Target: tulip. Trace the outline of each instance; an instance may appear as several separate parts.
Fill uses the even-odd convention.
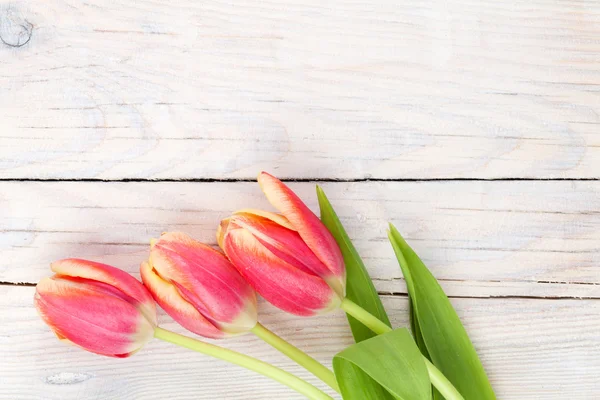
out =
[[[152,339],[157,322],[155,303],[150,294],[141,283],[127,273],[108,265],[79,259],[64,259],[51,264],[51,268],[55,275],[41,280],[36,287],[34,302],[37,309],[42,318],[60,339],[70,342],[91,352],[112,357],[126,357],[134,353]]]
[[[192,332],[205,337],[218,338],[236,335],[250,331],[257,323],[256,297],[254,291],[244,280],[223,254],[202,243],[195,241],[184,233],[176,232],[164,233],[158,240],[152,242],[149,260],[141,264],[141,274],[142,280],[160,306],[181,325]]]
[[[141,265],[142,280],[160,306],[183,327],[201,336],[212,338],[220,338],[249,332],[253,333],[301,365],[335,389],[339,390],[333,373],[317,361],[266,328],[257,321],[256,297],[254,291],[224,254],[179,232],[164,233],[158,240],[152,240],[149,260]]]
[[[258,181],[268,200],[282,214],[250,209],[240,210],[222,221],[217,232],[217,239],[220,246],[243,277],[268,301],[282,310],[301,316],[307,316],[325,313],[339,308],[345,296],[346,274],[342,254],[335,240],[320,220],[299,198],[294,192],[279,180],[266,172],[262,172],[258,177]]]
[[[330,396],[303,380],[274,366],[249,356],[172,332],[157,326],[156,307],[152,296],[142,284],[127,273],[108,265],[80,259],[64,259],[51,264],[51,269],[56,273],[52,277],[42,279],[36,287],[34,303],[41,317],[61,340],[70,342],[90,352],[113,357],[128,357],[139,350],[154,337],[243,367],[275,380],[314,400],[333,400]]]

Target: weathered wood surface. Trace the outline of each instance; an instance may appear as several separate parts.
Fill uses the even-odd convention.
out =
[[[479,352],[500,399],[594,399],[600,390],[600,2],[568,0],[507,2],[451,0],[392,2],[287,0],[283,2],[151,1],[0,0],[0,367],[0,399],[20,400],[131,399],[300,399],[286,388],[244,370],[154,341],[131,359],[117,360],[95,356],[59,343],[36,316],[32,303],[33,288],[16,284],[32,284],[48,274],[49,261],[73,255],[108,262],[135,274],[147,253],[148,239],[166,230],[182,230],[213,244],[216,223],[236,208],[268,206],[255,183],[246,182],[263,169],[293,180],[325,179],[324,187],[368,267],[396,326],[407,325],[406,289],[385,234],[387,220],[394,222],[428,265],[452,299]],[[263,305],[264,323],[324,362],[352,341],[343,315],[313,319],[296,319]],[[316,383],[312,378],[257,339],[247,336],[221,343],[278,364]],[[289,183],[316,210],[313,181]],[[129,180],[144,182],[72,182],[78,180]],[[164,326],[177,329],[163,314]],[[387,182],[354,182],[368,179],[392,180]],[[226,182],[177,182],[181,179]]]
[[[406,293],[400,271],[386,236],[387,221],[394,222],[443,284],[449,295],[478,297],[497,296],[570,297],[600,298],[600,182],[531,182],[510,181],[506,182],[394,182],[326,183],[322,184],[368,266],[381,292]],[[217,223],[234,210],[247,207],[271,209],[256,183],[137,182],[1,182],[0,245],[3,257],[0,266],[0,281],[32,283],[47,275],[49,261],[74,256],[108,262],[136,274],[140,263],[146,258],[150,239],[165,231],[182,230],[205,242],[214,243]],[[289,183],[316,212],[316,197],[313,183]]]
[[[102,399],[217,399],[262,400],[270,398],[302,399],[288,389],[249,372],[155,340],[132,358],[116,360],[93,355],[59,342],[41,321],[32,307],[33,287],[1,287],[0,306],[0,341],[3,351],[0,366],[0,398],[16,400],[45,399],[49,400]],[[595,399],[600,389],[598,375],[592,372],[600,370],[600,302],[588,300],[497,299],[452,299],[453,303],[470,333],[500,399],[526,400],[551,399]],[[341,312],[333,315],[304,319],[284,314],[264,303],[261,308],[262,322],[326,364],[337,351],[353,342],[345,318]],[[320,384],[252,335],[218,342],[228,347],[247,352]],[[395,326],[406,326],[408,313],[406,297],[385,296],[384,301]],[[162,316],[166,328],[178,329],[167,316]]]
[[[600,182],[496,182],[327,182],[322,184],[366,262],[381,293],[392,292],[395,296],[385,296],[386,305],[398,327],[407,324],[405,289],[385,235],[386,220],[393,220],[425,260],[451,297],[472,336],[501,399],[587,399],[600,390],[599,311],[600,279],[598,240],[600,225],[598,214]],[[1,182],[0,245],[3,255],[0,269],[0,341],[0,354],[5,361],[0,367],[0,399],[75,399],[82,398],[123,399],[162,398],[175,392],[177,398],[236,399],[299,398],[278,385],[237,368],[156,343],[129,360],[104,359],[60,344],[38,318],[31,304],[33,288],[9,285],[19,282],[32,283],[49,274],[48,261],[64,257],[79,256],[111,263],[137,275],[137,266],[147,253],[148,239],[165,230],[182,229],[207,242],[214,242],[214,228],[220,219],[239,207],[269,207],[257,184],[238,182]],[[326,363],[351,340],[343,315],[313,319],[296,319],[264,305],[264,322]],[[250,336],[225,342],[227,346],[246,351],[306,376],[289,362]],[[316,210],[314,183],[289,183]],[[174,327],[165,315],[161,320]],[[232,378],[236,385],[225,383]]]
[[[600,178],[600,3],[595,1],[545,0],[504,3],[492,1],[341,1],[295,0],[257,4],[243,1],[96,1],[89,3],[76,0],[0,1],[0,178],[101,179],[255,178],[257,170],[267,169],[289,178],[506,178]]]

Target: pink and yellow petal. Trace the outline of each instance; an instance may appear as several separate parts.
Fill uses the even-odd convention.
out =
[[[256,326],[257,322],[257,307],[255,303],[247,302],[244,308],[233,321],[229,322],[220,322],[218,323],[220,330],[228,335],[226,336],[234,336],[244,334],[252,330]]]
[[[223,248],[224,235],[226,234],[230,220],[230,218],[227,218],[222,220],[217,228],[216,237],[218,245],[222,250]]]
[[[251,233],[270,251],[276,256],[293,266],[301,270],[310,274],[322,277],[332,275],[329,270],[314,254],[308,247],[296,231],[292,231],[281,226],[267,219],[251,214],[237,214],[231,218],[234,225],[247,230]]]
[[[330,233],[315,214],[304,204],[296,194],[279,180],[266,172],[262,172],[258,177],[258,181],[269,202],[286,217],[295,228],[308,246],[314,253],[329,269],[332,275],[338,276],[340,280],[345,282],[345,270],[342,256],[339,247]]]
[[[44,278],[37,286],[34,301],[37,309],[45,322],[52,328],[56,335],[69,341],[89,351],[105,355],[117,357],[124,357],[140,348],[153,337],[154,327],[138,310],[135,306],[120,298],[107,295],[90,288],[85,284],[57,278]]]
[[[234,215],[241,214],[249,214],[258,216],[272,221],[279,225],[291,230],[295,231],[296,229],[288,219],[284,215],[262,210],[248,208],[246,209],[242,209],[237,211],[233,213]]]
[[[308,316],[327,312],[339,306],[341,300],[333,290],[320,278],[297,269],[274,255],[267,249],[249,232],[243,229],[230,229],[225,237],[224,243],[226,252],[235,266],[246,279],[265,299],[283,310],[297,315]]]
[[[243,313],[256,307],[256,300],[255,293],[239,274],[226,256],[206,245],[196,241],[184,234],[174,232],[163,235],[152,248],[150,258],[150,264],[164,280],[171,282],[176,286],[180,295],[206,317],[220,323],[231,323]]]
[[[112,266],[87,260],[79,259],[64,259],[52,263],[51,268],[56,274],[85,279],[101,282],[118,289],[135,300],[140,303],[140,307],[148,318],[156,324],[156,308],[151,296],[139,281],[127,273]]]
[[[144,283],[148,288],[159,305],[176,321],[184,327],[192,332],[205,337],[216,338],[220,338],[225,336],[223,332],[216,326],[202,315],[194,306],[183,299],[175,286],[161,278],[152,267],[149,263],[145,262],[141,266],[141,276]]]

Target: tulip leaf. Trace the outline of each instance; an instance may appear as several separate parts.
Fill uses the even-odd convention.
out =
[[[401,328],[355,344],[338,353],[333,360],[333,366],[344,400],[431,400],[431,385],[426,367],[421,354],[413,339],[407,329]]]
[[[397,400],[397,398],[389,392],[381,385],[355,364],[344,359],[334,359],[333,364],[338,384],[345,400],[363,399],[368,400]]]
[[[417,345],[424,357],[431,360],[421,332],[419,324],[416,316],[412,298],[409,295],[409,307],[410,325],[413,336]],[[433,395],[433,400],[443,400],[443,396],[437,391],[435,387],[432,387]],[[405,279],[407,282],[410,281],[412,285],[412,280],[406,278],[406,274]],[[409,273],[407,270],[407,276]]]
[[[491,400],[496,398],[477,353],[464,328],[456,312],[437,281],[393,225],[390,225],[389,237],[407,284],[413,315],[413,329],[417,342],[421,340],[425,347],[430,359],[453,384],[466,400]]]
[[[337,215],[331,205],[323,190],[317,185],[317,194],[320,208],[321,220],[334,237],[341,250],[345,263],[347,276],[346,297],[363,308],[376,317],[391,327],[389,319],[382,303],[363,262],[348,236]],[[368,328],[348,314],[347,317],[356,343],[377,335]]]

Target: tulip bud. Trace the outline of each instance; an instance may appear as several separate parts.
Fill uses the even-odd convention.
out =
[[[64,259],[51,264],[51,268],[56,275],[41,280],[36,287],[34,303],[42,318],[60,339],[68,341],[91,352],[112,357],[126,357],[134,353],[153,338],[155,328],[157,324],[156,307],[151,295],[141,283],[127,273],[108,265],[80,259]]]
[[[149,261],[142,264],[141,271],[142,280],[160,306],[174,319],[185,328],[201,336],[212,338],[219,338],[244,333],[252,329],[257,323],[256,297],[253,289],[247,284],[234,267],[224,255],[208,246],[199,242],[180,232],[170,232],[162,235],[159,240],[152,242]]]
[[[268,301],[285,311],[298,315],[306,316],[324,313],[338,308],[345,295],[346,274],[342,254],[335,240],[319,219],[289,188],[276,178],[262,171],[258,178],[259,183],[269,201],[281,214],[249,209],[239,211],[221,222],[217,234],[219,244],[234,265],[246,280]]]

